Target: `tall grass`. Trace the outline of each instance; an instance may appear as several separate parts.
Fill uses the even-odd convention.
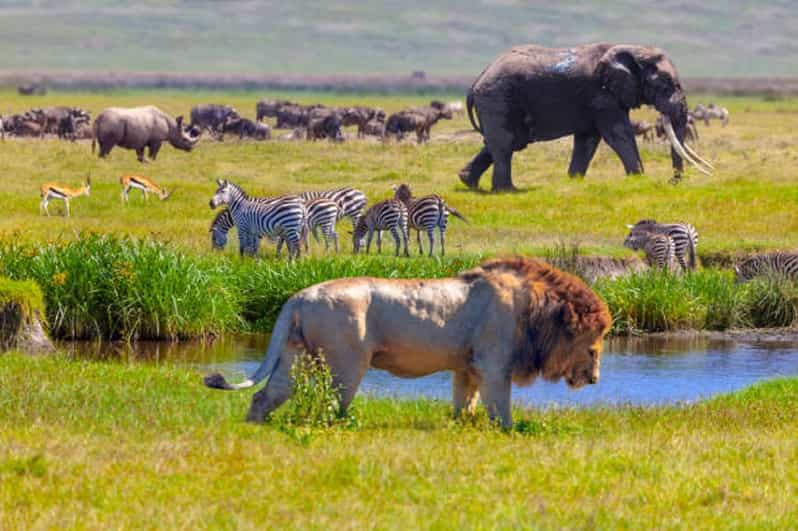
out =
[[[87,235],[74,241],[41,245],[21,245],[9,240],[0,243],[0,266],[4,275],[14,279],[33,279],[40,285],[44,293],[51,335],[62,338],[138,338],[171,339],[220,333],[237,328],[240,322],[240,293],[227,282],[229,271],[224,264],[207,258],[189,256],[163,243],[102,235]]]
[[[441,259],[415,258],[408,259],[383,256],[342,256],[327,258],[307,258],[295,262],[242,259],[225,255],[191,254],[152,239],[119,238],[107,235],[87,234],[74,240],[39,245],[0,240],[0,274],[17,280],[31,279],[38,283],[44,295],[51,335],[57,338],[176,339],[219,334],[236,330],[269,332],[283,303],[299,290],[323,281],[344,277],[423,278],[449,277],[480,263],[482,256],[470,255]],[[752,326],[761,327],[790,326],[798,320],[798,285],[774,278],[738,285],[729,271],[706,270],[680,277],[655,270],[614,280],[601,280],[593,287],[605,298],[614,317],[614,333],[654,332],[682,329],[722,329]],[[565,248],[566,259],[572,253]]]

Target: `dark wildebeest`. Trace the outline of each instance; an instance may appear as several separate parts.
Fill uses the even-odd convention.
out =
[[[145,162],[144,149],[148,147],[150,159],[155,160],[162,143],[167,140],[173,147],[185,151],[191,151],[200,138],[200,132],[193,126],[183,128],[183,117],[173,118],[153,105],[144,107],[128,108],[111,107],[99,114],[94,122],[92,148],[94,152],[95,142],[99,143],[99,156],[103,158],[108,155],[114,146],[135,150],[139,161]]]
[[[17,87],[18,93],[21,95],[42,95],[46,94],[46,87],[40,84],[36,83],[28,83]]]
[[[322,108],[317,108],[309,113],[307,132],[307,140],[327,139],[337,142],[345,141],[342,129],[342,121],[341,114],[334,109]]]
[[[366,125],[370,120],[375,120],[379,122],[384,122],[385,118],[385,113],[381,109],[362,106],[355,106],[343,110],[342,120],[344,126],[357,126],[358,130],[357,135],[362,138],[365,134]]]
[[[240,118],[235,120],[229,121],[225,124],[222,134],[231,133],[239,135],[239,139],[246,137],[258,140],[267,140],[271,138],[271,131],[268,125],[264,123],[256,122],[246,118]]]
[[[211,133],[215,135],[221,134],[226,123],[241,118],[236,109],[230,106],[215,104],[200,104],[193,107],[190,114],[190,126],[199,128],[200,130],[207,129]]]
[[[636,121],[638,120],[630,120],[633,129],[636,136],[642,136],[644,141],[654,142],[654,125],[644,120]]]
[[[275,127],[278,129],[290,129],[300,127],[307,127],[309,119],[309,109],[299,105],[292,105],[283,105],[277,110],[276,123]]]
[[[256,121],[260,121],[266,117],[277,117],[278,110],[282,107],[291,105],[298,106],[298,104],[287,100],[262,100],[256,103]]]
[[[394,136],[399,140],[404,138],[405,133],[415,131],[417,136],[417,141],[419,144],[429,141],[431,127],[442,118],[447,119],[451,119],[452,115],[450,110],[442,102],[432,101],[429,107],[420,107],[408,109],[401,111],[390,116],[386,122],[385,131],[385,137]]]

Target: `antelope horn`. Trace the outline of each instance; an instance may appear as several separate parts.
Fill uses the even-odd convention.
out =
[[[712,172],[704,168],[694,159],[687,153],[681,143],[679,142],[669,118],[663,115],[664,117],[664,127],[667,135],[673,147],[680,156],[696,167],[697,170],[707,175],[712,175]]]

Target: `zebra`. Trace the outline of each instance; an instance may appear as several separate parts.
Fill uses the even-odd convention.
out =
[[[673,238],[665,234],[637,230],[629,234],[624,242],[624,246],[633,250],[643,250],[645,254],[649,266],[669,271],[674,260],[675,250],[675,246]]]
[[[344,210],[339,202],[323,197],[307,200],[305,204],[307,211],[307,225],[304,237],[306,252],[308,252],[308,243],[307,230],[311,231],[316,241],[318,241],[317,229],[320,228],[325,241],[325,253],[329,248],[329,241],[333,240],[336,253],[339,251],[338,242],[338,237],[335,227],[336,223],[344,214]]]
[[[217,179],[219,187],[210,201],[211,209],[226,204],[238,230],[240,254],[256,255],[260,239],[264,235],[273,238],[282,238],[287,242],[289,250],[289,259],[297,258],[301,255],[300,243],[305,227],[307,214],[304,201],[295,196],[284,196],[267,200],[250,198],[239,186],[226,180]]]
[[[433,256],[434,240],[434,231],[437,226],[439,232],[441,251],[441,256],[445,255],[445,233],[448,222],[448,215],[451,214],[467,223],[466,218],[455,209],[447,205],[442,197],[436,194],[429,195],[418,198],[413,198],[410,186],[404,183],[394,187],[395,198],[403,202],[408,209],[409,227],[416,230],[419,254],[423,254],[421,239],[421,230],[426,231],[429,242],[429,256]]]
[[[341,187],[323,191],[307,191],[296,194],[306,201],[319,198],[327,198],[339,203],[343,212],[340,217],[347,217],[351,219],[353,230],[357,225],[358,221],[362,214],[363,210],[367,203],[367,199],[364,193],[357,189],[350,187]]]
[[[736,282],[740,283],[748,281],[758,276],[773,275],[793,280],[798,280],[798,253],[772,252],[774,253],[761,254],[752,256],[737,264],[734,267]]]
[[[353,233],[354,254],[358,254],[361,247],[363,238],[367,236],[366,245],[366,253],[368,254],[374,231],[377,231],[377,245],[378,253],[381,253],[381,230],[391,230],[396,246],[395,256],[399,256],[400,244],[403,240],[404,256],[409,256],[407,240],[408,240],[408,211],[404,203],[395,199],[388,199],[377,203],[368,209],[364,215],[360,217]]]
[[[325,240],[325,251],[329,250],[329,240],[333,240],[336,252],[338,252],[338,236],[335,230],[335,224],[340,219],[342,211],[339,204],[328,199],[318,198],[305,203],[307,211],[307,225],[304,229],[302,239],[305,245],[305,252],[309,252],[307,232],[312,231],[314,238],[318,241],[317,229],[320,228]],[[212,249],[221,250],[226,246],[228,232],[236,225],[228,208],[216,215],[210,227]],[[254,198],[258,203],[266,205],[287,196],[281,196],[274,198]],[[277,257],[281,255],[282,246],[284,242],[281,236],[277,242]]]
[[[639,220],[635,225],[626,225],[630,230],[629,237],[634,232],[638,231],[659,233],[669,235],[673,241],[675,256],[683,271],[696,269],[696,249],[698,242],[698,233],[694,226],[685,222],[667,224],[657,223],[654,219]]]

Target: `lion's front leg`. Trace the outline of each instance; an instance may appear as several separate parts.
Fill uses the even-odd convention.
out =
[[[512,425],[511,408],[511,376],[509,371],[493,370],[484,371],[479,374],[480,380],[479,391],[482,397],[482,400],[488,412],[489,417],[492,421],[499,418],[503,428],[510,428]]]
[[[479,396],[479,387],[478,382],[474,375],[467,370],[462,370],[458,371],[453,371],[452,375],[453,405],[455,418],[460,417],[464,411],[468,414],[474,413]]]

